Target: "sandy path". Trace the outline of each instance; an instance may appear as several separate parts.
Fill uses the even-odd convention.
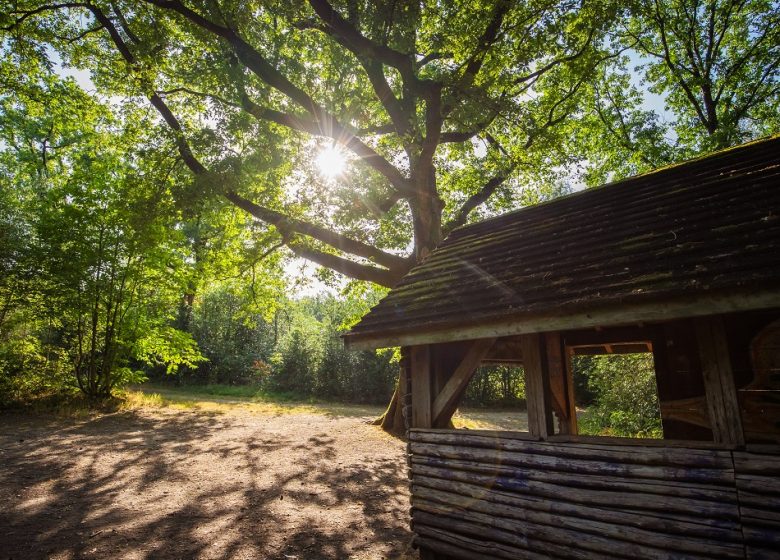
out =
[[[0,416],[0,559],[155,558],[395,558],[406,553],[411,536],[407,523],[409,505],[403,443],[366,424],[365,419],[334,414],[299,413],[275,415],[238,410],[220,414],[194,411],[144,409],[107,415],[84,421],[58,421],[26,416]]]

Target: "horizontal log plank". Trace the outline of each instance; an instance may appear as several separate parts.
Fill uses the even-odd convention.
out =
[[[448,459],[475,461],[491,464],[504,464],[522,467],[574,473],[607,475],[631,478],[646,478],[660,480],[689,481],[733,486],[734,482],[733,470],[725,469],[634,464],[602,461],[595,458],[585,459],[564,457],[478,448],[460,447],[459,446],[410,442],[411,454]]]
[[[623,541],[581,531],[574,531],[553,526],[539,525],[532,523],[518,523],[512,520],[471,511],[464,512],[430,505],[431,512],[415,509],[413,515],[416,528],[420,524],[439,526],[444,528],[461,530],[476,537],[487,538],[540,553],[552,553],[554,547],[563,547],[568,555],[576,554],[581,557],[588,557],[595,553],[602,558],[618,556],[651,560],[677,560],[681,555],[679,550],[666,550],[649,545]],[[704,560],[717,557],[685,550],[685,557]],[[744,548],[740,545],[738,550],[740,559],[744,554]]]
[[[492,439],[499,439],[525,441],[547,444],[560,444],[575,443],[580,448],[607,449],[613,449],[617,446],[626,448],[626,450],[636,449],[640,451],[646,448],[661,448],[675,450],[684,449],[695,454],[703,451],[705,455],[711,451],[731,451],[733,447],[708,441],[694,440],[669,440],[646,438],[633,438],[561,434],[551,435],[543,441],[527,432],[508,430],[465,429],[412,428],[409,435],[414,439],[421,439],[418,435],[429,434],[437,435],[446,434],[480,436]],[[763,446],[749,445],[748,449],[763,450],[770,449],[769,454],[776,452],[780,453],[780,446]]]
[[[688,482],[672,482],[664,480],[636,479],[625,479],[621,477],[580,474],[574,477],[567,473],[530,469],[472,461],[448,460],[425,456],[416,455],[411,458],[412,464],[456,470],[513,477],[519,480],[527,480],[545,482],[578,488],[599,489],[637,493],[644,493],[715,501],[721,503],[737,503],[736,495],[733,488]]]
[[[736,472],[736,483],[738,490],[773,495],[780,495],[780,485],[778,482],[778,477],[755,475],[747,475]]]
[[[424,525],[420,525],[418,530],[416,530],[417,536],[414,541],[416,545],[427,548],[456,559],[465,560],[494,560],[498,559],[513,560],[528,558],[532,560],[553,560],[550,555],[538,555],[532,556],[526,551],[498,543],[491,542],[467,537],[458,533]]]
[[[726,504],[710,501],[691,499],[679,499],[674,497],[643,494],[628,493],[618,490],[595,490],[569,487],[530,480],[520,480],[512,476],[487,475],[466,471],[458,471],[421,465],[416,465],[413,469],[413,481],[431,477],[449,481],[455,480],[491,488],[496,488],[516,493],[532,495],[555,500],[581,504],[590,504],[614,507],[624,507],[643,510],[664,511],[683,513],[695,512],[699,514],[722,519],[739,519],[739,512],[736,504]]]
[[[740,475],[746,475],[751,474],[769,476],[780,477],[780,456],[776,456],[752,453],[748,452],[737,452],[733,452],[734,469]]]
[[[737,542],[742,538],[739,522],[732,520],[712,519],[704,518],[699,515],[676,515],[666,511],[658,512],[606,507],[589,504],[580,504],[554,501],[540,497],[528,495],[520,495],[496,489],[487,489],[483,487],[461,482],[445,481],[431,477],[414,481],[412,488],[425,494],[425,488],[454,496],[460,496],[468,500],[487,500],[493,503],[502,504],[533,512],[537,512],[617,523],[644,529],[686,535],[727,542]]]
[[[418,487],[412,501],[414,508],[421,509],[433,514],[464,516],[478,522],[490,524],[531,536],[528,531],[535,531],[534,536],[543,540],[555,540],[555,536],[560,529],[579,532],[662,549],[702,554],[712,558],[742,558],[744,553],[741,540],[735,532],[729,535],[733,538],[732,542],[723,542],[707,538],[692,538],[692,534],[680,539],[680,534],[668,534],[664,532],[641,529],[625,525],[580,517],[533,511],[496,503],[487,499],[475,499],[440,491]]]
[[[765,509],[774,513],[779,520],[780,518],[780,495],[767,493],[759,493],[747,491],[742,488],[738,487],[738,497],[740,506]],[[780,481],[776,481],[776,485],[780,486]]]
[[[568,443],[555,443],[521,440],[452,431],[422,431],[416,430],[409,433],[413,453],[415,443],[428,443],[440,445],[454,445],[462,447],[508,451],[562,457],[619,461],[635,464],[672,466],[694,466],[702,468],[733,469],[733,463],[730,452],[722,450],[665,449],[665,448],[606,445],[597,446]]]
[[[778,556],[778,552],[776,548],[767,548],[748,545],[746,548],[746,558],[749,560],[777,560]]]
[[[756,545],[770,545],[776,547],[780,555],[780,532],[778,532],[777,527],[769,527],[757,524],[753,525],[744,524],[743,529],[743,533],[745,538],[745,542]]]
[[[603,556],[588,550],[576,547],[570,547],[568,542],[560,543],[530,539],[521,534],[475,523],[469,521],[448,516],[434,515],[419,511],[415,511],[413,517],[415,532],[424,528],[432,528],[451,533],[457,532],[460,536],[503,547],[514,552],[512,559],[537,559],[560,558],[583,560],[602,560]],[[616,550],[614,557],[624,557]]]
[[[479,548],[479,551],[464,545],[463,541],[456,535],[451,535],[447,534],[443,537],[450,539],[458,544],[431,537],[431,533],[436,534],[441,532],[435,530],[429,529],[424,536],[416,535],[413,540],[414,546],[424,549],[428,549],[446,555],[451,558],[463,560],[494,560],[501,557],[492,552],[483,552],[486,548],[485,543],[477,543],[475,548]]]

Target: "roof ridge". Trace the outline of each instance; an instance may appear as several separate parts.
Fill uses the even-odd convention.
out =
[[[776,142],[780,143],[780,132],[738,145],[719,149],[715,151],[697,155],[692,158],[660,167],[614,181],[591,187],[587,187],[579,191],[570,193],[537,203],[519,208],[469,224],[458,227],[451,231],[448,238],[457,237],[472,229],[525,212],[533,208],[537,208],[583,196],[610,188],[645,179],[652,175],[668,173],[698,162],[710,161],[726,154],[737,155],[741,152],[750,150],[765,144]]]

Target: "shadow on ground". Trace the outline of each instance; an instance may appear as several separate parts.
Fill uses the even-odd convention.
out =
[[[107,415],[80,422],[58,422],[22,416],[0,416],[0,558],[76,558],[396,558],[404,555],[411,537],[408,527],[408,495],[402,443],[354,418],[329,419],[321,415],[301,414],[281,416],[145,410]]]

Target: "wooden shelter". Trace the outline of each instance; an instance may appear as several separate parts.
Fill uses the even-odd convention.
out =
[[[664,169],[551,201],[458,229],[344,337],[350,348],[402,347],[402,382],[408,389],[407,416],[413,530],[426,558],[780,558],[780,137],[773,137]],[[664,440],[579,436],[572,378],[572,357],[581,353],[639,352],[652,352]],[[476,367],[485,361],[522,363],[526,387],[529,432],[455,430],[446,428]]]

